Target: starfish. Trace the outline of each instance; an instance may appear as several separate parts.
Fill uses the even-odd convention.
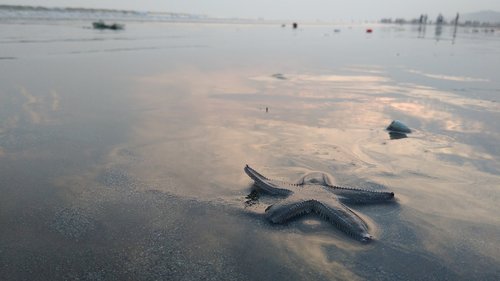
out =
[[[368,231],[368,225],[362,218],[344,204],[355,204],[378,203],[393,201],[394,197],[394,192],[381,192],[362,189],[333,186],[328,175],[321,172],[314,172],[305,175],[295,184],[278,181],[267,178],[246,164],[244,170],[249,177],[254,180],[255,186],[258,190],[271,195],[278,195],[286,198],[266,208],[266,218],[273,223],[279,224],[284,223],[293,218],[309,213],[315,213],[335,225],[342,231],[363,242],[368,242],[374,238]]]

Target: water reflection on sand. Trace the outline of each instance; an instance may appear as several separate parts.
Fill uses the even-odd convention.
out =
[[[366,207],[358,209],[375,219],[373,227],[381,229],[374,246],[357,246],[327,225],[322,224],[322,231],[305,224],[306,234],[301,229],[302,221],[295,222],[285,229],[277,226],[275,234],[269,230],[265,236],[295,254],[311,268],[345,279],[361,278],[356,274],[381,247],[386,247],[387,255],[394,258],[406,254],[408,260],[421,266],[437,263],[430,271],[434,274],[449,274],[441,266],[452,268],[458,274],[482,268],[475,261],[475,256],[482,255],[484,264],[492,264],[499,261],[497,240],[499,220],[495,213],[498,176],[481,170],[473,161],[487,161],[498,169],[497,155],[492,155],[469,143],[464,143],[447,132],[478,133],[487,130],[481,121],[463,118],[462,110],[498,111],[497,105],[423,85],[396,82],[382,74],[377,76],[334,74],[285,74],[287,79],[277,79],[269,75],[254,75],[265,71],[255,69],[208,73],[192,69],[138,79],[138,88],[143,89],[137,102],[145,108],[134,135],[141,158],[148,159],[145,167],[137,166],[138,177],[154,182],[165,177],[165,170],[174,178],[182,179],[182,188],[172,190],[167,187],[164,191],[208,201],[217,201],[237,208],[242,203],[234,198],[249,181],[240,171],[246,162],[262,168],[271,176],[288,174],[293,179],[311,169],[333,173],[339,185],[378,187],[394,191],[402,207],[389,207],[396,212],[387,212],[386,208]],[[415,132],[405,139],[390,140],[384,129],[394,116],[404,116]],[[253,207],[257,214],[273,200],[265,198],[261,206]],[[394,278],[411,278],[411,271],[402,275],[394,274]],[[442,154],[460,157],[461,161],[451,161]],[[176,88],[177,95],[166,94],[164,90]],[[396,272],[406,272],[394,264]],[[468,270],[462,267],[463,262],[469,264]],[[397,229],[402,223],[407,230]]]
[[[112,49],[130,50],[109,56],[87,50],[104,50],[91,40],[77,48],[61,47],[61,56],[50,54],[54,67],[38,82],[36,66],[43,63],[24,54],[12,53],[21,59],[5,61],[13,68],[2,81],[0,112],[0,174],[7,184],[0,199],[1,238],[0,251],[10,258],[0,262],[9,279],[29,279],[33,277],[69,279],[202,279],[208,276],[218,279],[239,280],[336,280],[494,279],[500,259],[498,206],[499,156],[498,103],[494,100],[499,85],[489,75],[431,71],[417,62],[397,60],[383,52],[388,63],[362,54],[372,52],[350,43],[365,39],[344,31],[342,40],[312,38],[313,31],[290,35],[258,27],[209,26],[161,26],[153,31],[163,36],[146,36],[150,26],[131,26],[124,35],[138,38],[110,43]],[[251,180],[241,170],[249,163],[270,177],[292,182],[311,170],[331,173],[337,185],[395,191],[396,204],[352,207],[367,220],[376,239],[372,244],[360,244],[327,223],[310,215],[283,225],[271,225],[261,216],[266,207],[280,199],[262,196],[254,206],[245,207],[244,200],[251,187]],[[400,119],[414,131],[405,138],[392,138],[385,129],[393,119]],[[269,37],[284,39],[283,44],[255,46],[248,37],[267,32]],[[178,46],[212,46],[208,48],[161,48],[166,40],[175,40]],[[337,56],[330,48],[351,49],[354,54]],[[239,39],[226,46],[227,33]],[[370,41],[389,49],[386,41]],[[186,34],[177,38],[162,32]],[[63,269],[51,270],[54,264],[63,264]],[[125,55],[137,51],[138,57]]]

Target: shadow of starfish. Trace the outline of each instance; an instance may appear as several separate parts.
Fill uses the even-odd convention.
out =
[[[315,213],[319,215],[336,226],[342,231],[362,241],[367,242],[374,238],[369,234],[366,222],[343,203],[357,204],[378,203],[394,201],[394,192],[380,192],[361,189],[349,188],[333,186],[327,174],[319,172],[310,173],[302,177],[297,184],[293,184],[269,179],[247,165],[244,170],[249,177],[254,180],[256,186],[259,190],[272,195],[277,195],[286,196],[286,198],[266,208],[266,217],[273,223],[283,223],[293,218],[309,213]]]

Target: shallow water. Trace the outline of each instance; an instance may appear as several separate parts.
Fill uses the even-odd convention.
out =
[[[0,27],[0,218],[0,275],[2,280],[82,279],[87,280],[197,280],[201,279],[226,280],[496,280],[500,276],[499,161],[500,33],[477,33],[461,28],[454,39],[452,29],[428,26],[425,33],[411,27],[376,26],[373,34],[365,34],[363,26],[303,26],[297,30],[271,25],[128,23],[122,32],[89,30],[89,23],[51,21],[47,22],[1,22]],[[322,171],[331,174],[336,184],[395,192],[397,204],[350,206],[368,221],[376,241],[362,245],[316,217],[305,217],[283,225],[269,225],[262,216],[263,210],[278,199],[263,195],[253,207],[244,205],[252,183],[242,170],[247,163],[267,176],[293,182],[309,171]],[[391,139],[385,128],[396,118],[413,129],[407,138]]]

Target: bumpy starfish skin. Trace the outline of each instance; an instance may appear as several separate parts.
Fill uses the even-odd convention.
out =
[[[295,217],[309,213],[315,213],[319,215],[336,226],[342,231],[362,241],[369,241],[373,237],[369,234],[367,224],[359,216],[342,203],[360,204],[386,202],[393,200],[395,194],[391,192],[381,192],[350,188],[339,187],[332,185],[329,177],[324,173],[317,172],[308,174],[302,177],[297,184],[293,184],[269,179],[247,165],[244,170],[249,177],[254,180],[256,188],[268,194],[286,196],[286,198],[270,206],[266,210],[266,216],[273,223],[283,223]]]

